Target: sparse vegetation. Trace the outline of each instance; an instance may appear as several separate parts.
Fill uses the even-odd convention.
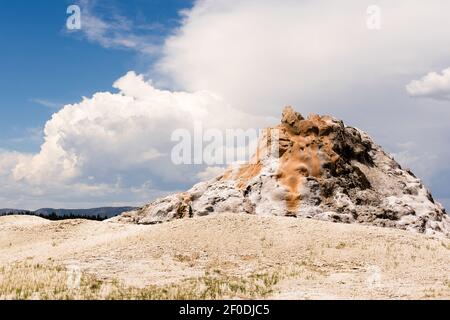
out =
[[[0,299],[237,299],[313,299],[337,297],[346,299],[399,298],[448,298],[450,293],[448,266],[448,240],[423,237],[402,231],[333,224],[308,220],[231,215],[201,218],[153,226],[140,226],[82,221],[49,223],[32,217],[19,217],[5,218],[0,241]],[[69,278],[74,271],[80,278],[75,287]],[[292,226],[298,226],[299,232],[292,232]],[[334,228],[339,228],[339,232],[333,232]],[[250,221],[254,228],[249,230]],[[77,265],[85,272],[79,272]]]
[[[78,299],[125,300],[151,300],[155,299],[162,300],[168,299],[187,300],[219,299],[236,298],[249,299],[266,298],[275,292],[276,285],[284,280],[303,276],[307,279],[312,279],[322,272],[315,267],[300,263],[276,270],[256,272],[243,276],[229,275],[218,269],[207,270],[203,276],[186,279],[180,282],[160,286],[152,285],[142,288],[126,286],[116,279],[108,281],[102,281],[87,273],[81,273],[79,285],[71,288],[69,280],[70,272],[64,267],[47,262],[49,264],[18,263],[0,267],[0,299],[39,299],[43,300]]]
[[[450,287],[450,280],[448,280],[444,282],[444,286],[445,284],[449,289]]]
[[[185,280],[179,283],[162,286],[148,286],[144,288],[127,287],[116,280],[105,282],[85,273],[81,274],[79,285],[72,289],[68,283],[69,273],[67,269],[58,265],[44,264],[17,263],[9,266],[0,266],[0,299],[106,299],[129,299],[133,300],[146,299],[199,299],[242,298],[264,298],[273,292],[273,287],[279,282],[283,275],[277,272],[271,273],[254,273],[246,277],[225,275],[218,272],[206,272],[204,276]]]
[[[183,254],[175,254],[174,258],[178,261],[183,263],[187,263],[190,267],[194,266],[196,261],[200,258],[200,255],[198,253],[194,253],[189,255]]]
[[[346,243],[344,242],[340,242],[336,245],[336,249],[342,249],[346,247]]]

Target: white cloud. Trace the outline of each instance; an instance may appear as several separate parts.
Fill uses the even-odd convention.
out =
[[[17,163],[29,161],[30,160],[32,156],[29,154],[25,154],[14,151],[10,152],[11,151],[1,150],[0,148],[0,177],[4,177],[9,178],[10,173],[17,164]]]
[[[205,170],[202,171],[197,174],[198,179],[201,181],[206,181],[213,178],[217,177],[225,172],[225,168],[224,167],[212,166],[208,166],[210,167],[206,167]]]
[[[433,170],[430,170],[430,167],[435,167],[436,163],[438,163],[439,158],[437,155],[431,154],[427,152],[420,153],[420,150],[413,150],[410,149],[406,150],[402,150],[398,152],[392,154],[396,161],[405,168],[409,169],[414,168],[415,175],[419,175],[420,178],[428,181],[432,178]]]
[[[192,10],[185,12],[183,25],[173,36],[167,39],[162,58],[156,68],[171,83],[187,90],[206,89],[220,94],[234,105],[249,111],[263,114],[272,113],[284,104],[292,104],[309,111],[318,111],[324,103],[338,105],[335,100],[347,100],[363,91],[390,83],[397,77],[416,74],[430,68],[430,63],[436,64],[449,58],[450,42],[444,40],[450,38],[450,21],[448,17],[450,2],[442,0],[426,1],[415,0],[381,1],[376,2],[382,11],[382,29],[374,32],[366,28],[366,10],[370,3],[353,0],[343,2],[286,0],[281,3],[276,0],[198,0]],[[399,88],[404,89],[403,83],[396,82]]]
[[[170,152],[175,143],[170,141],[173,130],[180,128],[191,130],[196,122],[202,123],[204,128],[229,129],[237,128],[262,127],[268,125],[269,119],[252,116],[233,108],[218,96],[206,91],[201,91],[192,93],[164,91],[155,88],[140,75],[130,72],[113,84],[119,93],[101,92],[94,94],[92,98],[85,98],[79,103],[66,106],[54,114],[44,127],[44,140],[39,153],[31,155],[5,151],[0,153],[0,193],[7,194],[19,189],[22,196],[35,199],[51,202],[61,198],[69,199],[86,197],[91,199],[95,194],[100,199],[120,194],[123,199],[138,195],[161,194],[166,189],[176,190],[184,183],[190,184],[197,181],[197,172],[203,168],[192,166],[176,166],[171,163]]]
[[[405,87],[410,96],[415,97],[423,97],[430,98],[438,100],[450,100],[450,68],[442,70],[442,73],[431,72],[419,80],[413,80]]]
[[[337,1],[317,0],[311,1],[285,0],[204,0],[196,2],[192,9],[185,12],[182,25],[165,43],[162,57],[152,70],[161,73],[164,83],[187,90],[205,89],[219,94],[235,106],[252,114],[278,115],[281,106],[290,104],[303,113],[331,114],[368,132],[379,143],[411,165],[412,170],[429,181],[449,167],[448,141],[450,109],[432,100],[410,99],[405,92],[405,83],[430,70],[443,69],[449,65],[450,39],[450,2],[446,0],[380,0],[375,4],[381,8],[381,30],[373,31],[367,29],[367,8],[374,3],[357,0]],[[398,147],[398,143],[409,140],[416,144],[406,149]],[[441,89],[439,96],[443,96],[443,81],[439,81]]]
[[[143,54],[154,54],[159,48],[155,43],[155,39],[135,31],[142,28],[135,26],[131,20],[124,16],[117,13],[110,12],[109,16],[101,16],[96,13],[96,1],[92,0],[80,0],[79,4],[81,8],[81,20],[82,22],[81,31],[89,41],[97,43],[106,48],[119,48],[133,50]]]
[[[59,108],[64,104],[60,103],[59,103],[45,99],[40,99],[34,98],[36,99],[30,99],[30,102],[32,102],[48,108],[55,108],[53,109]]]
[[[394,146],[391,150],[420,171],[428,158],[434,165],[426,169],[430,177],[449,166],[448,140],[450,111],[435,102],[408,99],[404,84],[430,70],[439,70],[449,65],[450,39],[450,2],[446,0],[421,1],[417,0],[378,1],[377,5],[382,9],[382,28],[374,33],[366,28],[366,9],[371,4],[355,0],[341,2],[284,0],[203,0],[196,2],[192,9],[185,11],[182,26],[166,40],[161,58],[151,70],[159,72],[156,82],[183,90],[178,92],[160,90],[132,72],[115,83],[119,93],[101,92],[76,104],[67,106],[55,114],[45,127],[45,140],[38,155],[0,153],[0,203],[26,204],[49,203],[98,203],[102,201],[148,201],[153,196],[169,189],[182,189],[186,180],[197,180],[215,169],[173,166],[170,162],[170,133],[175,128],[191,128],[194,120],[212,128],[263,127],[271,122],[253,114],[278,116],[282,106],[292,104],[301,112],[330,113],[369,132],[381,145]],[[88,39],[108,48],[126,48],[141,53],[155,52],[154,42],[138,33],[132,21],[119,15],[96,16],[92,7],[88,6],[82,29]],[[397,145],[400,141],[411,141],[415,144],[402,148]],[[435,103],[437,108],[428,108]]]

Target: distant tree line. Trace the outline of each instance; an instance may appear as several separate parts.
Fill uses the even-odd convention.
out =
[[[28,211],[16,211],[18,212],[11,211],[13,212],[8,212],[0,213],[0,216],[19,215],[28,215],[37,216],[46,219],[54,221],[66,220],[75,219],[82,219],[98,221],[102,221],[108,219],[108,217],[106,216],[102,216],[98,214],[96,215],[82,215],[71,213],[67,214],[59,215],[55,212],[51,212],[50,214],[44,214],[42,213],[38,214],[34,212]]]

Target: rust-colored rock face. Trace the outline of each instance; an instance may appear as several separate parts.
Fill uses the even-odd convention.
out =
[[[115,220],[146,224],[224,212],[233,212],[266,215],[304,217],[336,222],[368,224],[385,227],[392,227],[424,233],[450,236],[450,219],[442,206],[434,201],[431,195],[419,179],[408,170],[404,170],[392,157],[387,154],[363,131],[346,125],[341,121],[330,116],[311,115],[306,118],[289,106],[282,111],[281,123],[274,127],[264,130],[259,142],[256,153],[249,163],[236,167],[231,167],[221,176],[216,179],[198,184],[186,192],[159,199],[136,211],[125,214]]]
[[[236,184],[237,188],[242,189],[244,188],[251,179],[255,177],[260,173],[262,166],[261,162],[259,162],[255,164],[248,164],[242,165],[237,174],[236,180]]]
[[[285,187],[287,191],[285,198],[288,211],[287,215],[294,215],[299,207],[302,197],[299,191],[302,187],[302,180],[309,177],[315,178],[324,188],[328,185],[322,183],[327,179],[344,175],[348,176],[359,169],[348,165],[352,160],[360,160],[364,162],[370,162],[369,147],[363,144],[361,137],[357,132],[345,127],[343,123],[335,120],[328,116],[311,115],[306,119],[299,113],[295,111],[291,107],[287,107],[283,110],[281,124],[276,127],[279,133],[279,146],[280,160],[277,178],[281,185]],[[359,172],[355,177],[361,181],[351,181],[359,185],[369,186],[363,174]]]

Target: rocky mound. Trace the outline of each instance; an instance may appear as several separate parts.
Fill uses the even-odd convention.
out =
[[[210,181],[199,183],[186,192],[159,199],[137,210],[125,213],[113,219],[117,221],[144,224],[152,224],[177,219],[227,212],[246,213],[251,214],[302,217],[346,223],[358,223],[409,230],[429,234],[439,233],[450,237],[450,219],[442,206],[434,201],[430,193],[413,173],[404,169],[390,156],[386,153],[363,131],[346,125],[341,121],[330,116],[312,115],[305,119],[290,107],[286,107],[283,112],[281,123],[276,127],[266,129],[260,140],[256,154],[248,164],[229,168],[223,175]]]

